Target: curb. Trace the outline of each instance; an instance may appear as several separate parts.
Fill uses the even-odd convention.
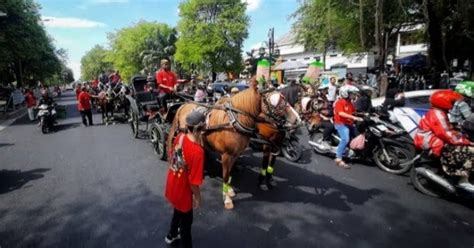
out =
[[[12,124],[17,120],[21,118],[27,114],[26,108],[22,108],[12,113],[7,114],[6,116],[2,116],[2,118],[0,118],[0,132],[5,129]],[[3,117],[6,117],[6,119],[3,119]]]

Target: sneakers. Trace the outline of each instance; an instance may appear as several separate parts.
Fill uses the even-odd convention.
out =
[[[181,237],[179,233],[177,235],[173,236],[172,234],[168,234],[165,238],[165,242],[168,244],[170,244],[177,240],[181,239]]]

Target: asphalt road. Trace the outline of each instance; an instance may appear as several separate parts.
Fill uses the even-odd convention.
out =
[[[24,117],[0,133],[0,247],[166,247],[164,240],[171,217],[171,208],[163,197],[166,169],[165,163],[159,161],[147,141],[132,138],[129,126],[125,124],[105,126],[82,127],[75,106],[75,97],[69,93],[58,104],[68,104],[68,118],[60,121],[60,131],[46,135]],[[474,247],[474,213],[472,205],[424,196],[413,189],[408,177],[385,174],[373,166],[355,164],[350,171],[336,167],[331,159],[315,154],[307,147],[301,163],[291,163],[282,158],[277,161],[275,171],[278,187],[268,192],[260,192],[256,183],[262,155],[248,150],[239,162],[239,169],[234,171],[233,181],[237,194],[234,211],[223,209],[220,178],[215,176],[219,166],[216,162],[207,164],[211,176],[206,176],[203,188],[203,206],[195,212],[193,235],[195,247],[436,247]],[[100,117],[96,114],[93,121],[100,124]]]

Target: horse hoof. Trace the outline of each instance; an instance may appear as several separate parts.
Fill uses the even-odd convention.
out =
[[[265,184],[260,184],[259,186],[260,190],[264,191],[268,191],[269,189],[269,187]]]
[[[235,197],[236,195],[235,191],[231,188],[229,188],[227,194],[229,197]]]
[[[234,208],[234,205],[232,201],[228,202],[225,202],[224,205],[225,209],[230,210]]]

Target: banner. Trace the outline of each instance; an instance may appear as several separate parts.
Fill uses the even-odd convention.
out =
[[[257,63],[257,67],[256,78],[259,83],[263,81],[265,82],[270,81],[270,62],[264,58]]]
[[[311,84],[313,84],[318,81],[319,78],[322,71],[324,71],[324,65],[322,62],[318,61],[313,61],[315,62],[310,63],[307,70],[305,75],[303,79],[303,82]]]

